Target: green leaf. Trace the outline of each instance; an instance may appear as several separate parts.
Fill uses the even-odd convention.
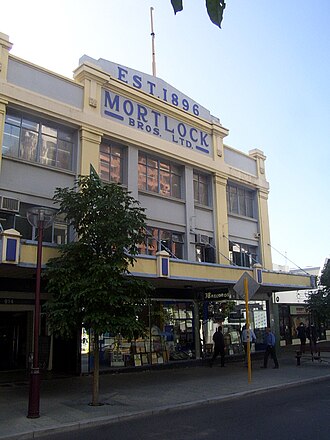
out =
[[[226,6],[225,1],[223,0],[206,0],[206,6],[210,20],[216,25],[220,28],[221,28],[221,24],[223,17],[223,13]]]
[[[178,11],[179,12],[183,10],[183,1],[181,0],[171,0],[172,6],[174,10],[175,15]]]

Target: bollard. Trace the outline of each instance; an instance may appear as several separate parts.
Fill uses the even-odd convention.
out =
[[[297,361],[296,365],[299,366],[300,366],[300,362],[302,354],[300,351],[296,351],[296,361]]]

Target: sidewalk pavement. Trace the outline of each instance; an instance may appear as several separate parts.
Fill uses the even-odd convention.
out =
[[[330,377],[330,352],[321,357],[321,361],[312,361],[310,356],[303,357],[300,366],[296,366],[295,351],[298,347],[282,347],[278,354],[280,369],[273,369],[273,361],[269,359],[268,369],[260,369],[262,359],[254,359],[252,363],[252,381],[248,383],[248,370],[242,362],[227,362],[225,369],[216,364],[211,368],[206,363],[193,367],[152,370],[118,374],[104,374],[100,376],[100,401],[104,405],[96,407],[90,406],[92,386],[92,376],[55,378],[42,381],[40,397],[40,419],[27,419],[28,398],[29,390],[28,381],[7,383],[0,383],[0,439],[30,439],[51,433],[60,432],[102,425],[128,418],[159,413],[163,411],[176,410],[187,407],[240,397],[249,394],[322,380]]]

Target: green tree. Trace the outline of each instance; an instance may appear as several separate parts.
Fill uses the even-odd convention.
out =
[[[327,260],[320,277],[319,288],[315,293],[311,293],[307,301],[307,305],[310,312],[313,318],[318,324],[325,323],[330,319],[330,260]]]
[[[226,6],[225,1],[223,0],[206,0],[206,7],[210,20],[221,29],[221,25],[223,17],[224,10]],[[172,6],[174,10],[175,14],[183,10],[183,0],[171,0]]]
[[[48,282],[48,289],[52,294],[52,300],[46,305],[51,327],[56,335],[70,336],[83,326],[87,329],[92,329],[94,334],[94,364],[92,405],[99,405],[99,335],[109,332],[131,338],[143,334],[144,326],[137,318],[140,311],[145,304],[151,288],[149,284],[130,275],[129,268],[135,261],[135,257],[138,253],[138,244],[144,240],[145,216],[144,211],[134,199],[118,184],[103,184],[97,175],[81,176],[77,179],[73,188],[56,188],[54,199],[80,239],[60,247],[60,255],[48,262],[45,273]]]

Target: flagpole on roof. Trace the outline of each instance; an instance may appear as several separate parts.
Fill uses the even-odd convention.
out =
[[[155,52],[155,37],[153,21],[153,14],[154,8],[152,7],[150,7],[150,11],[151,27],[152,46],[152,75],[155,76],[156,76],[156,69]]]

